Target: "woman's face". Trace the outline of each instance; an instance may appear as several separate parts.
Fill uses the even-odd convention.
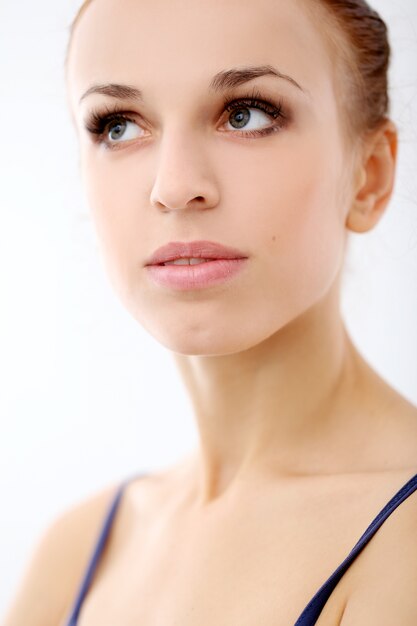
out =
[[[334,63],[323,34],[311,20],[300,0],[198,0],[95,0],[83,15],[75,31],[68,66],[69,100],[79,133],[82,176],[110,279],[128,310],[159,342],[179,354],[230,354],[250,348],[272,336],[300,315],[324,298],[334,284],[343,262],[347,214],[352,196],[352,160],[346,147],[337,97]],[[145,265],[152,252],[170,242],[189,242],[205,239],[238,249],[246,258],[241,269],[227,281],[190,289],[164,286],[154,281]],[[231,80],[211,85],[216,74],[268,65],[291,79],[267,74],[231,87]],[[83,127],[93,113],[116,108],[131,120],[111,119],[100,136]],[[79,100],[93,86],[111,84],[127,85],[141,91],[141,100],[125,94],[92,93]],[[223,102],[245,100],[227,111]]]

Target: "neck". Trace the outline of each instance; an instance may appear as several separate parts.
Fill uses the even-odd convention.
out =
[[[199,449],[193,462],[193,480],[197,480],[197,501],[206,503],[216,498],[238,480],[260,472],[282,476],[314,474],[336,470],[340,452],[341,433],[353,407],[359,364],[358,355],[347,334],[339,313],[337,293],[329,293],[327,297],[284,328],[249,350],[221,356],[191,356],[175,354],[175,358],[192,403],[199,435]]]

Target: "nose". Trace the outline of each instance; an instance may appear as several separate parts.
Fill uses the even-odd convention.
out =
[[[219,194],[214,175],[210,168],[204,148],[199,142],[192,141],[190,137],[184,138],[184,131],[182,136],[166,138],[160,150],[156,174],[150,197],[151,205],[165,212],[187,209],[197,209],[201,210],[211,208],[217,205],[219,201]]]

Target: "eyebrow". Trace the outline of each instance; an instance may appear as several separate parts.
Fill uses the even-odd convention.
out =
[[[252,66],[240,68],[235,68],[221,71],[214,76],[211,81],[209,87],[211,91],[218,92],[233,88],[259,77],[270,75],[287,81],[309,96],[310,95],[308,91],[301,86],[294,78],[279,71],[275,68],[269,65],[264,65],[260,66]],[[80,98],[80,103],[88,96],[96,93],[120,99],[130,99],[142,102],[143,100],[142,92],[135,87],[114,83],[92,85]]]

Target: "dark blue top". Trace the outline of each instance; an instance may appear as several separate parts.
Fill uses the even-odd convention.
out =
[[[332,592],[343,575],[357,556],[384,522],[401,503],[417,489],[417,473],[392,497],[368,527],[342,563],[337,568],[318,590],[304,609],[293,626],[314,626],[323,608]],[[133,479],[127,479],[120,485],[103,521],[103,524],[73,606],[66,626],[76,626],[81,608],[90,586],[108,536],[125,487]]]

